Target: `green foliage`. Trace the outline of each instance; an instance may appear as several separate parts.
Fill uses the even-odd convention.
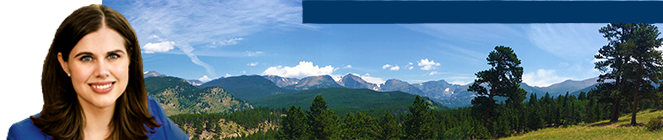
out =
[[[230,113],[218,114],[214,113],[208,114],[181,114],[170,116],[168,117],[189,135],[192,136],[199,136],[205,131],[218,134],[230,131],[234,133],[238,132],[242,132],[242,135],[251,134],[246,130],[251,129],[272,129],[260,124],[268,123],[266,124],[277,124],[282,121],[280,115],[284,113],[281,109],[256,108],[254,109],[246,110]],[[225,120],[224,124],[219,120]]]
[[[309,135],[309,131],[310,127],[308,126],[306,117],[304,113],[301,109],[300,107],[291,106],[288,110],[287,112],[287,116],[284,117],[281,122],[281,129],[278,134],[276,138],[283,139],[308,139],[310,134]]]
[[[311,129],[312,138],[319,139],[329,139],[338,138],[339,134],[338,130],[339,120],[338,116],[336,115],[334,111],[327,109],[326,101],[324,99],[321,95],[317,95],[312,103],[309,111],[306,111],[309,125]]]
[[[651,131],[660,130],[662,127],[663,129],[663,116],[657,116],[659,117],[651,118],[650,120],[646,125],[647,129]]]
[[[490,134],[486,128],[481,125],[481,123],[475,120],[465,120],[462,124],[461,126],[458,126],[451,129],[445,132],[444,133],[443,137],[439,137],[435,139],[487,139],[491,138]]]
[[[490,52],[487,59],[488,64],[492,66],[490,69],[478,72],[475,74],[477,78],[471,86],[466,91],[475,92],[481,96],[477,96],[472,102],[473,105],[484,110],[485,110],[485,116],[483,120],[483,125],[486,125],[488,118],[490,118],[491,111],[494,110],[497,105],[495,103],[494,96],[507,97],[507,104],[520,104],[525,98],[525,91],[519,87],[522,80],[523,68],[519,66],[521,62],[517,57],[513,50],[509,47],[500,46],[496,46],[494,51]],[[486,83],[490,90],[481,85]],[[488,96],[487,100],[482,96]]]
[[[309,108],[317,95],[324,96],[328,109],[332,109],[340,116],[344,116],[349,113],[354,112],[363,112],[371,116],[377,117],[381,115],[386,111],[396,114],[400,113],[407,112],[407,107],[411,104],[415,97],[414,95],[398,91],[390,92],[379,92],[368,89],[357,89],[335,88],[327,88],[323,89],[318,89],[302,91],[288,94],[271,95],[252,101],[251,104],[257,107],[281,107],[286,108],[292,106],[300,106],[303,108]],[[445,109],[449,108],[436,102],[431,102],[431,108],[436,110]]]
[[[405,139],[428,139],[433,137],[433,118],[430,111],[427,103],[417,95],[413,103],[409,108],[410,114],[406,115],[405,121],[403,124],[405,135]]]
[[[378,135],[379,128],[376,122],[375,118],[372,117],[366,114],[361,112],[357,112],[356,114],[349,113],[344,119],[341,128],[342,132],[340,138],[343,139],[375,139]]]
[[[394,116],[390,113],[389,112],[385,112],[385,113],[381,118],[380,116],[379,124],[378,122],[380,128],[376,138],[385,140],[388,139],[398,139],[401,135],[402,134],[400,126],[399,126],[397,121]]]
[[[609,40],[609,44],[603,47],[594,58],[607,60],[595,63],[596,68],[607,74],[600,75],[601,79],[617,79],[617,92],[622,96],[629,96],[633,97],[631,125],[636,125],[636,113],[640,94],[654,93],[649,91],[653,90],[652,83],[658,84],[663,77],[663,58],[657,48],[661,46],[663,42],[663,38],[657,38],[661,34],[655,25],[643,23],[612,23],[600,29],[600,32]],[[626,87],[625,84],[631,84]],[[627,81],[630,83],[622,83]]]

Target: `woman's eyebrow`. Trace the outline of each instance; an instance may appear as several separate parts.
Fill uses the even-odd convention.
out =
[[[127,54],[125,52],[119,49],[111,51],[110,51],[107,53],[108,55],[113,54],[117,54],[121,53],[122,54]]]
[[[77,54],[73,57],[75,58],[82,55],[94,55],[90,52],[81,52]]]

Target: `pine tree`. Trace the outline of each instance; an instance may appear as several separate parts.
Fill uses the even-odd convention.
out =
[[[485,127],[491,113],[497,106],[493,98],[496,96],[507,97],[507,104],[512,103],[521,103],[525,96],[524,90],[520,89],[519,87],[522,80],[523,68],[519,66],[521,63],[517,56],[510,47],[498,46],[491,52],[487,58],[488,64],[493,67],[488,70],[480,71],[475,74],[477,78],[467,91],[476,92],[481,96],[477,96],[472,100],[472,104],[476,107],[481,108],[485,113],[482,123]],[[481,85],[486,83],[490,86],[490,91]]]
[[[381,140],[392,139],[397,139],[400,137],[401,133],[401,128],[399,127],[397,122],[395,118],[391,113],[387,112],[380,118],[379,122],[380,130],[378,136],[377,134],[377,139],[383,139]]]
[[[321,114],[317,117],[315,119],[315,123],[314,123],[317,128],[313,128],[314,132],[313,136],[317,139],[338,139],[339,137],[340,131],[338,130],[339,126],[339,121],[338,117],[335,113],[334,111],[330,110],[326,109],[328,110],[323,110]]]
[[[307,113],[308,123],[310,127],[311,133],[311,138],[318,139],[329,139],[338,138],[338,134],[339,134],[338,130],[339,120],[337,116],[334,111],[327,109],[327,105],[325,100],[321,95],[317,95],[311,105],[310,110],[305,113]]]
[[[433,127],[432,122],[433,122],[433,118],[429,110],[429,106],[427,102],[419,96],[417,95],[415,98],[413,105],[409,107],[410,114],[407,114],[403,125],[405,133],[405,139],[428,139],[433,137],[433,130],[432,132]]]
[[[374,139],[377,137],[379,128],[376,123],[374,118],[362,112],[357,112],[355,116],[351,113],[349,113],[343,121],[342,128],[341,126],[342,133],[340,138],[343,139]]]
[[[300,107],[296,107],[293,105],[288,109],[287,114],[283,119],[281,122],[282,127],[277,136],[278,139],[309,139],[308,135],[309,130],[304,113],[301,109]]]
[[[663,38],[657,38],[660,33],[657,27],[651,24],[637,23],[639,24],[626,24],[625,26],[634,29],[630,36],[623,45],[624,46],[622,54],[629,57],[631,60],[626,62],[623,66],[624,70],[623,75],[624,80],[630,81],[634,83],[634,88],[632,95],[633,99],[631,125],[637,125],[636,116],[639,97],[645,91],[654,90],[652,84],[659,84],[661,79],[663,79],[663,58],[657,48],[661,46],[663,42]]]

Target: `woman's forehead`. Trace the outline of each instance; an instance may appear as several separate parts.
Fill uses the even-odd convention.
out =
[[[95,54],[104,54],[108,52],[117,50],[121,50],[126,53],[125,45],[125,41],[123,37],[116,31],[106,27],[103,27],[97,31],[88,34],[81,39],[75,46],[72,50],[70,56],[74,55],[81,52],[87,52]]]

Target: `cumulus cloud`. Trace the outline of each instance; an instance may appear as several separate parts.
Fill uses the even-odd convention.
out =
[[[313,66],[313,62],[301,61],[300,60],[299,64],[293,67],[285,66],[278,66],[270,67],[261,74],[266,75],[275,75],[283,77],[286,77],[301,78],[309,76],[330,75],[331,75],[335,68],[330,65],[324,66],[325,67],[320,67],[317,65]]]
[[[373,77],[371,77],[369,73],[364,74],[366,75],[362,75],[354,74],[359,76],[367,82],[379,85],[382,84],[384,84],[386,81],[381,78]]]
[[[421,66],[421,70],[431,70],[436,68],[436,66],[440,66],[440,63],[437,63],[432,60],[430,61],[426,58],[427,59],[422,59],[418,62],[418,66]]]
[[[200,81],[204,83],[209,81],[214,80],[210,78],[206,75],[204,75],[204,76],[198,79]]]
[[[233,75],[231,75],[227,73],[226,73],[224,77],[231,77]]]
[[[351,65],[347,65],[346,68],[352,68],[352,66]]]
[[[251,62],[253,63],[249,63],[246,65],[250,66],[254,66],[258,65],[258,62]]]
[[[397,65],[394,65],[386,64],[382,66],[382,69],[386,69],[389,68],[389,70],[396,71],[397,71],[401,68]]]
[[[437,74],[437,71],[433,71],[428,74],[431,75]]]
[[[390,70],[395,71],[399,70],[400,68],[400,67],[396,65],[397,66],[392,66],[390,69]]]
[[[525,83],[532,86],[542,87],[546,87],[552,85],[552,84],[561,82],[570,79],[569,77],[563,77],[556,75],[555,70],[551,70],[539,69],[535,72],[532,72],[523,74],[522,78],[524,83]]]
[[[214,48],[218,46],[218,47],[225,46],[238,44],[239,41],[243,40],[243,38],[231,38],[233,39],[229,39],[216,42],[213,42],[212,48]]]
[[[149,53],[162,52],[166,52],[170,50],[174,49],[174,45],[175,43],[171,41],[163,41],[159,43],[148,43],[141,48],[144,50],[144,53]]]

